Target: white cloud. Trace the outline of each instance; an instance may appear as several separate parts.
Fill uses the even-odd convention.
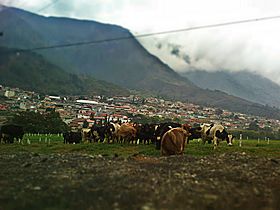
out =
[[[280,19],[266,21],[228,26],[218,28],[206,29],[152,37],[143,38],[139,40],[149,51],[158,56],[165,62],[178,71],[183,71],[195,68],[200,68],[211,71],[222,69],[233,71],[244,70],[256,71],[280,84],[280,73],[277,72],[280,67],[280,59],[277,58],[280,53],[280,45],[277,43],[280,36]],[[56,16],[64,16],[83,19],[90,19],[103,22],[121,25],[129,29],[135,34],[139,34],[169,30],[216,23],[247,19],[259,17],[279,15],[280,2],[277,0],[213,0],[209,1],[201,0],[130,0],[97,0],[93,1],[85,0],[70,0],[64,1],[60,0],[52,6],[40,12],[42,14]],[[35,12],[51,2],[51,0],[24,0],[20,1],[6,0],[0,0],[3,4],[17,6]],[[190,64],[186,63],[180,56],[175,56],[170,53],[170,48],[166,47],[168,43],[179,45],[182,55],[188,55],[190,59]],[[161,49],[157,48],[156,43],[165,43]]]

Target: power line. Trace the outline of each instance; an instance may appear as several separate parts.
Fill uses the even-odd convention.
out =
[[[38,10],[35,11],[35,13],[41,12],[42,11],[52,6],[58,2],[60,0],[54,0],[54,1],[44,6]],[[25,4],[27,3],[24,1],[19,5],[17,6],[20,7],[21,7]],[[4,30],[9,26],[7,26],[1,29],[1,30],[5,31]],[[5,6],[1,4],[0,4],[0,6]],[[3,33],[2,31],[2,35],[3,37]],[[0,35],[1,37],[1,33]]]
[[[36,11],[39,12],[40,12],[52,6],[58,2],[60,0],[55,0],[50,3],[46,5],[38,10]]]
[[[280,15],[278,16],[273,16],[258,18],[235,21],[213,24],[198,26],[187,28],[157,32],[144,34],[134,35],[112,38],[108,39],[96,40],[89,41],[79,42],[65,44],[46,46],[39,47],[27,49],[18,50],[22,52],[29,51],[36,51],[50,49],[59,48],[63,48],[75,46],[100,44],[108,42],[124,40],[136,38],[141,38],[159,35],[176,33],[189,31],[202,29],[209,28],[221,27],[231,25],[242,24],[246,23],[263,21],[275,19],[279,19]]]

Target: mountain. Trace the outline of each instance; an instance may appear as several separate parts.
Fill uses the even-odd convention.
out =
[[[117,94],[125,95],[130,93],[126,89],[118,87],[119,86],[106,82],[97,80],[89,76],[83,76],[65,72],[60,68],[48,62],[40,55],[30,52],[22,53],[18,53],[19,50],[0,47],[0,84],[12,87],[18,87],[23,89],[35,91],[42,94],[85,95],[119,95]]]
[[[157,96],[211,106],[227,109],[233,111],[246,113],[270,117],[280,117],[280,111],[236,97],[232,96],[220,91],[215,91],[205,90],[196,86],[189,80],[181,76],[155,56],[151,54],[138,42],[128,30],[119,26],[99,23],[94,21],[80,20],[58,17],[47,17],[41,16],[19,9],[7,7],[2,7],[0,14],[0,28],[3,29],[4,35],[0,37],[0,46],[26,49],[58,45],[71,45],[67,47],[54,48],[41,50],[37,50],[45,59],[68,72],[77,74],[90,75],[96,78],[119,85],[126,88],[150,92]],[[109,40],[114,39],[116,41],[111,41],[92,44],[81,44],[83,43],[104,40]],[[72,45],[73,43],[81,43],[78,45]]]
[[[239,97],[244,98],[251,101],[265,105],[280,107],[280,86],[272,81],[259,75],[258,74],[246,71],[233,72],[223,71],[209,72],[201,70],[194,71],[190,71],[180,74],[190,79],[193,83],[202,88],[213,90],[220,90],[232,95]]]

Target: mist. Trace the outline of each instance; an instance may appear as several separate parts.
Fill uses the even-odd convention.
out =
[[[280,53],[280,45],[277,44],[277,38],[280,34],[279,30],[274,30],[266,25],[266,23],[250,23],[252,24],[247,24],[220,29],[219,28],[196,31],[192,31],[187,33],[183,33],[160,38],[144,39],[139,40],[151,53],[156,55],[175,70],[179,72],[194,70],[196,69],[210,71],[241,71],[245,70],[254,72],[266,77],[280,84],[280,60],[277,58]],[[155,43],[160,43],[161,47],[158,47],[159,44],[153,44]]]

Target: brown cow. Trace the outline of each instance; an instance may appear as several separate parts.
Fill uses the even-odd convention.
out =
[[[189,135],[189,132],[182,128],[172,128],[163,135],[161,145],[161,155],[167,156],[172,155],[182,155],[184,151],[185,143]]]
[[[119,140],[120,141],[124,141],[124,142],[128,141],[132,141],[132,143],[134,139],[135,139],[137,131],[134,127],[129,124],[122,124],[119,128],[116,134],[116,135]]]

